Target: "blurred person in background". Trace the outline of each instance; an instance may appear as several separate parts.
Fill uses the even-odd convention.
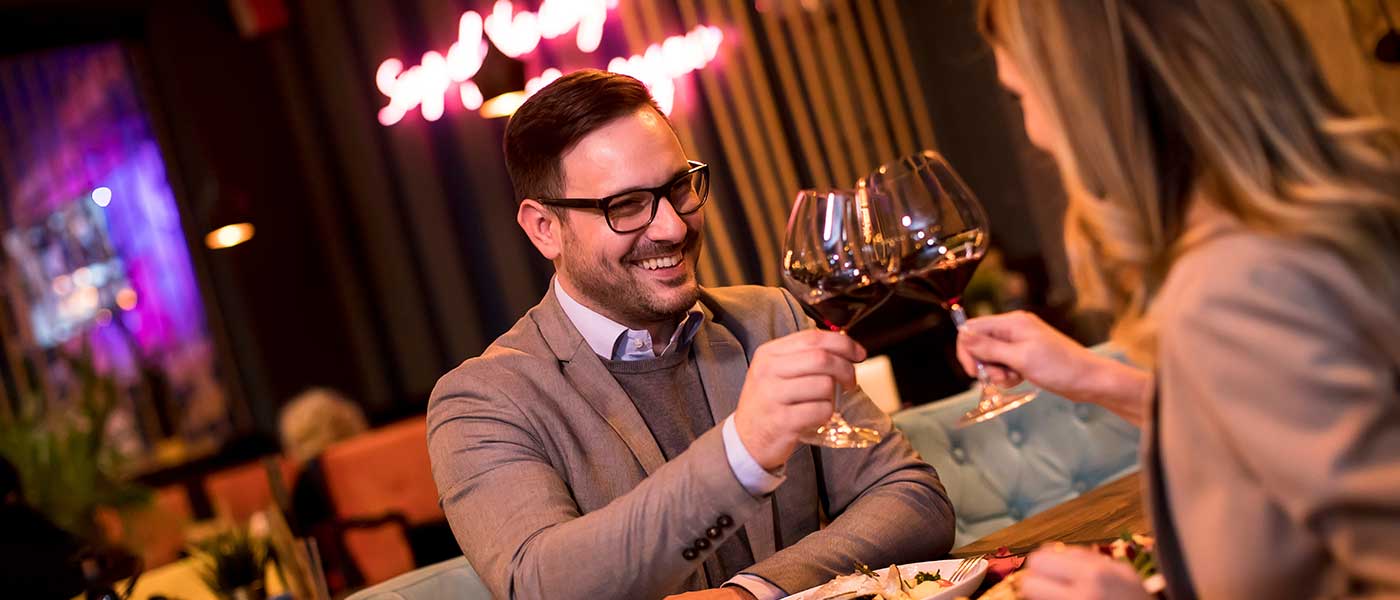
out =
[[[994,48],[1001,81],[1019,98],[1029,139],[1055,157],[1070,195],[1065,235],[1081,303],[1110,309],[1117,317],[1113,338],[1139,366],[1131,367],[1097,356],[1024,312],[972,320],[959,340],[960,358],[971,373],[973,357],[999,366],[995,377],[1008,384],[1022,378],[1072,399],[1097,403],[1144,427],[1144,465],[1159,562],[1173,599],[1346,597],[1400,594],[1400,198],[1400,133],[1382,118],[1349,114],[1327,89],[1309,49],[1278,2],[1263,0],[1096,0],[1092,1],[982,0],[980,25]],[[1020,590],[1027,599],[1145,597],[1131,568],[1087,551],[1057,547],[1032,554]]]
[[[312,460],[333,443],[352,437],[368,430],[368,422],[360,406],[333,389],[319,387],[308,389],[291,399],[282,409],[279,416],[279,433],[284,454],[299,464],[304,464]]]
[[[342,547],[336,513],[328,493],[325,475],[319,460],[321,453],[333,444],[368,431],[368,421],[359,405],[333,389],[314,386],[291,399],[282,409],[279,416],[279,431],[284,455],[296,462],[298,475],[292,490],[290,523],[297,537],[314,537],[325,558],[328,585],[334,589],[344,589],[361,581],[361,577]]]

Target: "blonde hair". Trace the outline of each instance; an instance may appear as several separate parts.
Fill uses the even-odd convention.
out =
[[[982,0],[978,20],[985,36],[1017,65],[1061,136],[1054,153],[1070,198],[1065,222],[1067,251],[1081,304],[1109,310],[1118,318],[1113,337],[1138,358],[1150,361],[1155,338],[1145,313],[1174,260],[1199,237],[1187,225],[1187,209],[1221,212],[1245,228],[1311,241],[1341,256],[1377,292],[1400,304],[1400,134],[1383,118],[1351,115],[1330,93],[1304,40],[1278,4],[1268,0]]]
[[[298,463],[305,462],[317,456],[333,443],[354,436],[368,429],[367,419],[358,405],[334,390],[327,388],[310,388],[294,397],[282,408],[279,418],[279,431],[284,453]]]

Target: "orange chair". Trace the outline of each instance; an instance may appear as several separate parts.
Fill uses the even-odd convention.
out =
[[[426,444],[426,420],[418,416],[334,444],[322,454],[321,463],[330,497],[339,519],[382,519],[387,515],[401,515],[410,526],[444,521],[446,517],[438,505],[437,491],[431,472]],[[386,525],[367,529],[350,530],[344,533],[345,546],[367,584],[375,584],[415,568],[412,552],[402,526]]]
[[[265,510],[274,503],[271,487],[263,462],[259,460],[223,470],[206,476],[203,485],[217,519],[244,525],[253,514]],[[283,482],[290,490],[298,468],[289,459],[277,457]]]

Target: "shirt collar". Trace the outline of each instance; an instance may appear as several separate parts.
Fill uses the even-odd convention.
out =
[[[633,330],[602,315],[583,305],[569,295],[555,277],[552,283],[555,293],[566,316],[579,332],[595,354],[608,359],[628,361],[655,358],[688,346],[695,336],[704,317],[698,302],[690,309],[673,333],[664,350],[659,354],[654,353],[654,343],[649,332],[645,330]]]

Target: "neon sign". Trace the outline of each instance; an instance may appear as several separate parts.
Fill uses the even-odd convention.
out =
[[[409,67],[394,57],[382,61],[375,73],[376,86],[390,101],[378,111],[378,121],[385,126],[395,125],[416,108],[427,122],[442,118],[450,95],[465,108],[492,117],[509,115],[532,94],[563,74],[553,67],[527,81],[524,89],[486,100],[474,80],[488,54],[489,44],[508,57],[517,58],[535,51],[542,40],[558,38],[574,30],[577,48],[587,54],[598,50],[609,9],[615,8],[620,0],[543,0],[538,12],[516,11],[512,0],[497,0],[490,14],[484,17],[474,11],[466,11],[458,21],[458,38],[444,54],[432,50],[424,54],[417,65]],[[646,84],[665,113],[671,113],[674,97],[674,79],[704,67],[714,59],[723,40],[723,32],[717,27],[701,25],[683,35],[672,36],[651,45],[640,55],[613,58],[607,65],[607,70],[632,76]]]

